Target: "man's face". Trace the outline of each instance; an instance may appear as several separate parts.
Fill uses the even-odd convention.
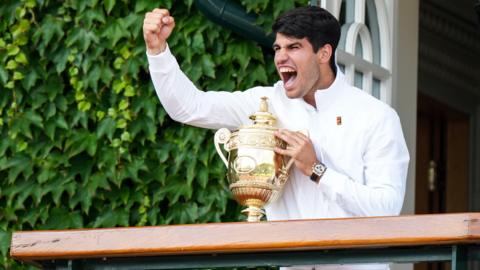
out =
[[[312,46],[306,38],[299,39],[282,35],[284,34],[277,33],[275,42],[273,46],[275,53],[275,64],[278,72],[284,84],[286,95],[290,98],[302,98],[309,93],[313,95],[314,92],[320,84],[321,80],[320,71],[320,67],[317,55],[313,50]]]

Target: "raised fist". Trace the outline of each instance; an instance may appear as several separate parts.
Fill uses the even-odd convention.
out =
[[[146,45],[148,54],[153,55],[159,54],[165,50],[166,46],[166,41],[170,35],[172,31],[175,26],[174,18],[170,14],[168,10],[164,9],[160,9],[156,8],[151,12],[147,12],[145,16],[143,27],[143,32],[144,38]]]

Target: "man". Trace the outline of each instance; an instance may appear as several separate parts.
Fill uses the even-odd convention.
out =
[[[274,220],[367,216],[398,215],[402,207],[409,156],[397,114],[387,105],[360,90],[349,85],[335,63],[334,55],[340,36],[340,25],[334,16],[320,7],[301,7],[285,13],[278,18],[272,28],[276,36],[273,46],[275,53],[275,64],[281,80],[271,87],[255,87],[242,92],[205,92],[197,89],[180,69],[167,44],[167,39],[176,25],[168,10],[157,9],[146,14],[143,28],[152,79],[158,96],[167,112],[174,120],[196,126],[215,129],[223,127],[234,129],[249,122],[248,116],[257,110],[262,96],[269,97],[271,112],[277,116],[277,122],[280,129],[275,135],[287,142],[289,148],[274,151],[295,159],[295,165],[281,198],[266,207],[267,219]],[[389,269],[384,265],[358,266],[323,266],[316,269]],[[304,135],[298,130],[308,130],[309,136]]]

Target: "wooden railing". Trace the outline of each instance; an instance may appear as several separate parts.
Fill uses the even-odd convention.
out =
[[[466,269],[467,261],[472,260],[480,243],[480,213],[453,214],[334,219],[304,220],[249,223],[221,223],[102,229],[15,232],[12,237],[10,254],[14,259],[48,269],[159,269],[273,265],[277,266],[342,263],[451,261],[452,269]]]

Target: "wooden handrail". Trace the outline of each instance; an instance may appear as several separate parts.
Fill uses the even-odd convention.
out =
[[[386,217],[352,218],[336,219],[302,220],[250,223],[243,222],[231,223],[221,223],[120,228],[47,231],[33,231],[15,232],[12,237],[10,254],[14,259],[27,262],[51,259],[93,258],[197,254],[234,253],[257,251],[273,251],[360,248],[369,247],[394,247],[405,246],[480,243],[480,213],[461,213],[457,214],[421,215]]]

